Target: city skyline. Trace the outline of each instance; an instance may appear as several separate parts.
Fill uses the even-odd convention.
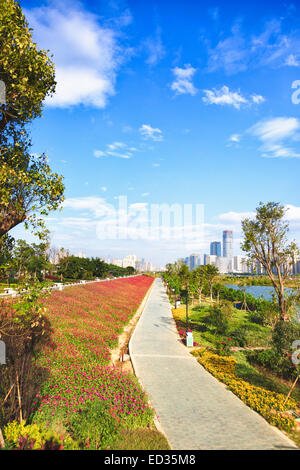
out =
[[[253,215],[259,202],[278,201],[288,209],[287,219],[291,227],[290,237],[300,241],[300,204],[297,192],[300,151],[300,128],[298,91],[300,75],[300,11],[297,4],[254,4],[218,1],[212,6],[206,2],[178,1],[173,2],[101,1],[53,1],[21,0],[21,4],[39,48],[50,49],[56,69],[57,89],[53,98],[47,98],[42,119],[37,119],[32,128],[33,153],[47,152],[52,169],[65,176],[66,196],[62,212],[52,212],[46,220],[52,243],[75,252],[82,251],[91,256],[111,254],[117,259],[131,252],[161,265],[192,252],[203,251],[224,229],[235,232],[234,252],[238,254],[241,238],[241,219]],[[204,205],[203,234],[201,239],[181,238],[152,240],[144,237],[145,220],[132,230],[130,239],[99,239],[98,222],[112,223],[116,199],[121,196],[127,196],[129,210],[148,210],[151,205]],[[16,238],[33,239],[20,225],[10,233]]]

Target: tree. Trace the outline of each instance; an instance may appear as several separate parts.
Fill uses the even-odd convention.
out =
[[[218,276],[219,272],[218,268],[217,267],[213,265],[208,264],[206,265],[205,266],[205,274],[207,282],[209,286],[210,294],[210,299],[212,302],[213,298],[212,296],[213,290],[213,284],[216,277]]]
[[[12,252],[14,245],[15,241],[14,238],[8,235],[6,235],[1,238],[0,239],[0,265],[1,267],[6,264],[11,260],[12,256]]]
[[[188,266],[184,264],[180,267],[180,268],[178,272],[178,276],[180,280],[181,284],[181,285],[184,289],[189,290],[189,286],[191,277]]]
[[[292,269],[294,263],[299,254],[299,250],[295,242],[288,241],[287,236],[289,228],[288,223],[284,221],[285,208],[278,203],[272,202],[265,204],[261,202],[256,209],[256,217],[252,220],[247,218],[242,221],[242,227],[244,238],[241,247],[248,255],[248,261],[261,263],[270,279],[275,291],[277,297],[281,320],[285,321],[290,319],[288,309],[289,302],[286,298],[284,291],[284,285]]]
[[[14,238],[7,234],[1,238],[0,239],[0,278],[7,278],[9,279],[11,272],[12,253],[15,241]]]
[[[28,271],[30,261],[34,255],[34,249],[24,240],[17,240],[14,250],[13,257],[13,264],[18,274],[18,278],[20,278],[25,275]]]
[[[131,266],[129,266],[125,268],[127,273],[129,274],[127,275],[131,275],[135,273],[135,268]]]
[[[193,284],[198,297],[199,302],[201,305],[202,297],[202,291],[205,285],[206,279],[206,273],[205,266],[200,266],[193,270],[192,273]]]
[[[13,0],[0,0],[0,79],[4,82],[6,91],[6,103],[1,106],[1,112],[0,129],[1,133],[5,138],[5,130],[10,133],[11,129],[17,125],[24,126],[24,124],[41,115],[42,103],[46,96],[54,92],[56,84],[54,74],[54,67],[45,50],[38,50],[37,46],[32,40],[32,35],[27,22],[18,3]]]
[[[62,182],[62,177],[52,172],[48,164],[46,155],[33,156],[31,149],[32,144],[28,133],[28,125],[34,119],[42,115],[43,99],[55,91],[55,84],[54,66],[45,50],[39,50],[32,40],[32,35],[19,4],[12,0],[0,0],[0,79],[5,85],[5,103],[0,103],[0,163],[1,167],[0,184],[0,237],[7,233],[10,229],[23,222],[32,225],[37,234],[41,234],[44,227],[43,217],[51,210],[57,209],[63,200],[64,186]]]
[[[0,148],[0,163],[1,167],[0,182],[0,238],[17,225],[25,221],[26,229],[30,223],[38,236],[39,234],[42,239],[42,232],[45,227],[43,218],[52,210],[56,210],[60,205],[63,199],[64,186],[62,182],[62,177],[57,174],[52,172],[47,162],[47,158],[45,155],[39,156],[32,156],[27,152],[19,151],[16,147],[11,151],[11,155],[8,159],[3,148]]]

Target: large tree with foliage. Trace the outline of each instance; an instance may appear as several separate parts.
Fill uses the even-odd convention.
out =
[[[210,299],[212,302],[213,298],[213,286],[217,276],[219,275],[219,271],[217,267],[213,265],[209,264],[208,264],[204,266],[205,277],[209,287],[210,295]]]
[[[204,287],[207,280],[205,265],[203,265],[198,267],[192,271],[192,282],[200,304],[201,304],[202,298],[202,292]]]
[[[284,289],[285,283],[291,272],[293,265],[299,254],[299,250],[295,242],[289,241],[287,236],[289,228],[288,223],[284,220],[285,208],[280,203],[270,202],[266,204],[260,203],[256,210],[256,215],[254,219],[247,218],[242,221],[242,227],[244,238],[241,247],[248,255],[249,261],[261,263],[269,277],[276,293],[281,320],[289,320],[289,314],[288,309],[289,303],[285,295]]]
[[[43,218],[51,210],[57,209],[62,201],[64,188],[61,176],[51,171],[45,155],[37,156],[32,154],[28,126],[33,119],[41,116],[44,99],[55,91],[55,80],[54,65],[49,57],[47,51],[39,50],[37,46],[32,40],[32,35],[19,4],[13,0],[0,0],[0,79],[5,85],[5,103],[0,103],[0,238],[11,229],[22,222],[29,223],[34,227],[37,233],[41,233],[40,227],[44,227]]]

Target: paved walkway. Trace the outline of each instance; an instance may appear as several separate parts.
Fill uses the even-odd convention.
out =
[[[130,342],[130,351],[134,368],[144,388],[147,392],[159,418],[160,423],[173,450],[217,449],[290,449],[295,448],[294,444],[278,430],[270,425],[260,416],[249,408],[202,367],[179,340],[168,299],[161,280],[157,278],[144,310]]]

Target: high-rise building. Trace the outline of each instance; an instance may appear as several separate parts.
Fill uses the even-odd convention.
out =
[[[221,255],[221,242],[215,241],[210,244],[210,255],[214,255],[220,257]]]
[[[219,272],[223,274],[228,273],[233,271],[233,270],[232,266],[233,262],[232,258],[224,257],[216,257],[215,265],[219,270]]]
[[[135,267],[136,271],[142,271],[142,262],[141,260],[137,260],[135,263]]]
[[[153,270],[152,263],[150,262],[146,262],[145,265],[145,271],[151,271]]]
[[[191,254],[189,258],[189,269],[192,270],[200,266],[201,262],[201,258],[200,254]]]
[[[217,257],[218,256],[205,254],[204,257],[204,265],[209,265],[207,264],[216,265]]]
[[[223,231],[223,257],[230,258],[234,257],[233,256],[233,233],[232,231],[226,230],[227,231]]]
[[[248,264],[247,266],[247,262],[246,258],[241,256],[242,255],[238,255],[233,257],[233,271],[239,273],[248,273],[250,270]]]
[[[136,255],[128,255],[124,258],[123,259],[123,267],[125,267],[125,268],[130,266],[134,268],[135,268],[135,264],[137,259]]]
[[[121,267],[123,267],[123,260],[121,259],[112,259],[112,260],[111,264]]]

